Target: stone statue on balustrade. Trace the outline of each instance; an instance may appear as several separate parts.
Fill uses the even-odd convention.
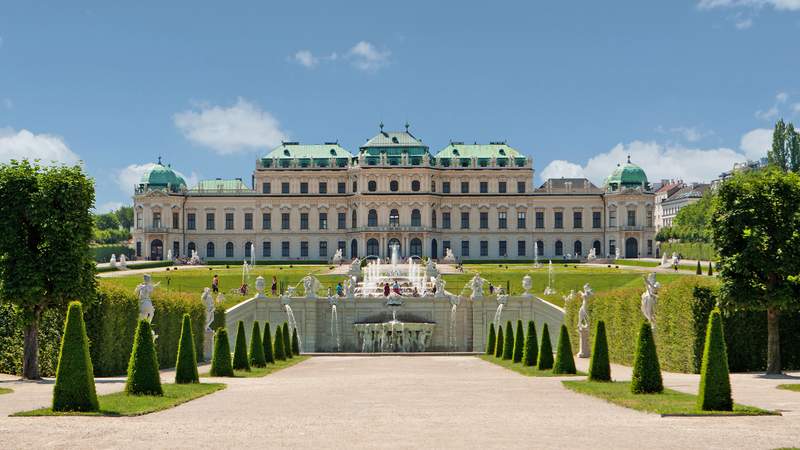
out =
[[[656,273],[650,273],[645,278],[645,284],[646,290],[641,297],[641,311],[652,327],[655,331],[656,325],[656,311],[658,299],[658,294],[661,284],[656,279]]]
[[[434,283],[435,287],[435,291],[434,298],[443,298],[445,295],[445,287],[446,283],[441,274],[436,276]]]
[[[532,294],[529,292],[532,288],[532,280],[531,275],[527,274],[523,277],[522,281],[522,285],[524,292],[522,296],[526,298],[531,298]]]
[[[209,287],[205,287],[201,296],[201,300],[205,307],[205,328],[206,332],[212,332],[211,326],[214,320],[215,316],[216,303],[211,293],[211,289]]]
[[[317,298],[317,292],[320,288],[320,284],[319,280],[311,275],[306,275],[302,280],[304,290],[304,294],[306,298]]]
[[[475,299],[479,299],[483,298],[483,287],[485,280],[481,278],[479,274],[475,274],[469,283],[472,293],[470,298],[474,300]]]
[[[139,300],[139,320],[146,320],[151,323],[154,315],[154,308],[152,302],[151,296],[155,288],[160,285],[160,282],[153,284],[151,281],[151,275],[145,274],[143,277],[143,282],[141,283],[135,288],[134,293]]]
[[[582,299],[582,303],[578,313],[578,327],[577,327],[579,335],[579,352],[577,356],[580,358],[586,358],[590,357],[590,348],[589,339],[590,323],[588,309],[588,302],[594,295],[593,291],[587,282],[580,293]]]

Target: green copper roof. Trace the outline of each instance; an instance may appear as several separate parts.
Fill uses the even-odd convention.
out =
[[[647,177],[643,169],[630,161],[630,157],[628,157],[627,163],[623,165],[618,165],[612,173],[606,180],[606,187],[611,190],[616,190],[622,187],[640,187],[649,188],[649,185]]]
[[[141,185],[147,189],[168,189],[174,192],[178,192],[182,188],[186,187],[186,183],[184,179],[168,166],[163,165],[160,157],[158,163],[154,164],[153,167],[144,173],[140,181]]]
[[[515,149],[503,143],[479,144],[466,144],[453,142],[435,155],[438,158],[470,158],[474,157],[479,158],[525,158],[525,156]]]
[[[337,143],[315,144],[302,144],[294,142],[285,142],[263,157],[266,159],[271,159],[276,158],[280,159],[289,158],[289,159],[296,158],[325,159],[333,157],[336,158],[342,157],[349,158],[353,156],[352,154]]]

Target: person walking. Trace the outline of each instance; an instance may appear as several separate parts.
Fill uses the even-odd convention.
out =
[[[277,280],[276,276],[273,275],[272,280],[271,289],[271,293],[273,297],[276,297],[277,295]]]
[[[212,283],[211,284],[212,290],[214,293],[218,293],[219,291],[219,278],[217,274],[215,274],[212,279]]]

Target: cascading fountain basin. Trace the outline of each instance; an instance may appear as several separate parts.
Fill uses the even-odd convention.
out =
[[[392,311],[374,315],[354,324],[354,328],[357,339],[357,343],[362,352],[369,353],[400,352],[425,352],[431,340],[436,323],[414,315]]]

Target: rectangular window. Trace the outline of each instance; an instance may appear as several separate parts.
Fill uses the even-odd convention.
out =
[[[634,210],[628,210],[627,213],[627,225],[630,226],[636,226],[636,211]]]
[[[442,183],[442,192],[445,193],[450,193],[450,182],[448,181]]]
[[[542,211],[536,211],[535,214],[535,227],[538,229],[542,229],[545,227],[544,220],[544,212]]]
[[[526,213],[524,212],[518,212],[517,224],[517,228],[520,229],[525,229],[526,227]]]
[[[518,193],[525,193],[526,189],[526,182],[524,181],[518,181],[517,184],[517,189]]]
[[[469,182],[461,182],[461,193],[469,193]]]
[[[281,249],[282,257],[287,258],[291,257],[290,256],[290,243],[287,241],[282,241],[281,245]]]
[[[601,212],[595,210],[592,214],[592,224],[593,228],[601,228]]]
[[[450,229],[451,227],[451,217],[450,212],[443,212],[442,215],[442,228],[445,229]]]
[[[558,229],[563,228],[563,212],[554,212],[554,228]]]
[[[300,216],[300,229],[303,230],[307,230],[309,229],[308,218],[308,213],[301,213]]]
[[[267,230],[271,230],[271,213],[262,213],[262,229]]]
[[[526,256],[526,241],[522,240],[518,240],[517,251],[517,256]]]
[[[215,213],[207,213],[206,216],[206,230],[214,230],[215,228]]]
[[[479,192],[482,193],[488,193],[488,182],[481,181],[479,184]]]
[[[142,255],[142,245],[141,241],[137,241],[136,246],[136,255],[137,257],[141,257]]]
[[[499,253],[498,253],[500,257],[507,257],[507,241],[503,240],[499,241]]]
[[[483,240],[479,242],[480,256],[482,257],[487,257],[488,255],[488,241]]]
[[[344,182],[338,182],[337,185],[337,192],[340,194],[345,194],[346,192],[346,183]]]
[[[327,241],[320,241],[319,244],[319,257],[323,258],[327,258]]]
[[[358,191],[357,186],[357,181],[353,181],[352,184],[352,192],[355,193]]]
[[[228,243],[226,246],[226,256],[227,258],[231,258],[234,257],[234,248],[232,243]]]
[[[287,182],[282,182],[281,185],[281,193],[284,194],[289,194],[290,192],[290,184]]]
[[[616,215],[616,211],[614,210],[610,210],[609,213],[609,226],[611,227],[615,227],[617,226]]]
[[[319,216],[319,229],[322,230],[327,230],[328,226],[327,213],[320,213]]]
[[[461,243],[461,256],[464,257],[468,257],[469,255],[470,247],[469,243],[470,244],[468,240],[462,240]]]
[[[196,214],[194,213],[188,213],[187,216],[187,228],[190,230],[195,230],[196,228]]]
[[[536,254],[539,256],[543,256],[544,254],[544,245],[543,241],[537,241],[535,245],[536,245]]]
[[[461,229],[469,229],[469,219],[470,213],[468,212],[461,212]]]
[[[284,230],[289,230],[290,226],[290,214],[288,213],[282,213],[281,216],[281,229]]]
[[[308,241],[301,241],[300,244],[300,256],[303,257],[308,257]]]
[[[173,212],[172,217],[172,228],[174,229],[178,229],[179,227],[179,215],[177,212]]]
[[[141,212],[137,212],[136,217],[136,225],[137,229],[141,229],[143,224],[143,219],[142,214]]]
[[[342,212],[341,212],[337,214],[337,228],[340,229],[345,229],[346,227],[346,213]]]
[[[319,194],[327,194],[327,182],[320,182],[318,186],[318,190]]]
[[[580,229],[582,228],[582,212],[575,211],[574,213],[573,211],[573,228]]]
[[[244,216],[244,229],[247,230],[252,230],[253,228],[253,213],[245,213]]]
[[[263,182],[262,185],[262,193],[265,194],[270,194],[271,192],[271,183],[269,182]]]
[[[653,241],[651,240],[647,240],[647,253],[648,255],[652,255],[653,253]]]
[[[215,257],[215,245],[214,247],[213,243],[209,242],[206,247],[206,256],[210,258]]]
[[[609,240],[609,256],[615,255],[616,251],[616,241],[614,240]]]
[[[500,181],[498,185],[498,192],[501,193],[506,193],[507,191],[507,183],[503,181]]]
[[[264,241],[262,244],[262,257],[271,257],[271,242],[269,241]]]
[[[228,230],[233,230],[234,228],[234,213],[225,213],[225,229]]]
[[[308,183],[306,182],[301,182],[300,185],[300,193],[303,194],[307,194],[308,192]]]
[[[507,227],[507,212],[502,211],[498,213],[498,228],[501,229],[506,229]]]
[[[435,193],[436,191],[436,182],[432,180],[431,183],[431,192]]]
[[[479,217],[479,225],[480,229],[488,229],[488,212],[480,212]],[[462,229],[463,227],[463,218],[462,220]]]
[[[651,227],[653,226],[653,213],[652,209],[647,209],[646,212],[646,226]]]
[[[152,219],[152,227],[155,228],[160,228],[161,226],[161,213],[159,212],[153,212]]]

